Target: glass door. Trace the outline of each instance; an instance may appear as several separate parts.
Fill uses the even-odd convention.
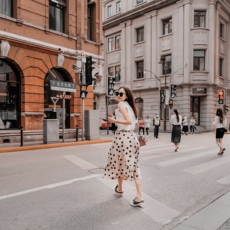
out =
[[[192,117],[193,116],[196,122],[196,125],[200,125],[200,97],[191,97],[190,104],[190,117]]]

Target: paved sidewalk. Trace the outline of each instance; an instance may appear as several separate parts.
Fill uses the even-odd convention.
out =
[[[77,139],[66,139],[63,143],[61,138],[58,143],[56,143],[44,144],[43,141],[25,142],[24,141],[23,146],[20,146],[20,143],[6,143],[0,144],[0,153],[15,152],[20,151],[31,150],[40,149],[53,148],[70,146],[85,145],[98,143],[102,143],[111,142],[113,138],[114,135],[110,130],[108,134],[107,135],[107,130],[101,130],[100,133],[100,139],[96,140],[85,140],[83,141],[80,137],[78,141],[75,140]]]
[[[230,192],[229,192],[224,195],[213,202],[186,220],[173,229],[174,230],[229,230],[230,228],[230,220],[229,222],[230,216]]]

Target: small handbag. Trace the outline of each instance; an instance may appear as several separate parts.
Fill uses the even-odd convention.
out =
[[[225,128],[223,128],[225,133],[226,131],[227,133],[227,129]]]
[[[143,136],[139,136],[138,139],[140,146],[140,147],[146,145],[146,140]]]

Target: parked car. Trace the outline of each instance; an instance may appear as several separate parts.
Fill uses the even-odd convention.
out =
[[[111,123],[110,123],[106,120],[108,119],[100,118],[100,123],[99,121],[100,127],[100,129],[107,129],[107,127],[111,128]]]

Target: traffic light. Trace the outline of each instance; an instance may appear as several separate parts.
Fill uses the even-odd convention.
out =
[[[173,106],[173,99],[170,99],[169,102],[169,106],[171,110]]]
[[[114,92],[115,79],[116,78],[112,76],[108,76],[108,93],[107,91],[108,96],[113,96]]]
[[[92,56],[87,56],[89,57],[86,57],[85,69],[86,77],[86,85],[92,85],[92,79],[93,81],[92,76],[92,70],[95,68],[91,66],[96,62],[93,62],[92,60]]]
[[[171,98],[175,98],[176,96],[176,90],[177,86],[173,84],[171,84],[171,88],[170,95]]]
[[[229,110],[229,106],[225,105],[224,106],[224,112],[226,115]]]
[[[218,103],[220,104],[224,104],[225,94],[225,90],[218,90]]]

